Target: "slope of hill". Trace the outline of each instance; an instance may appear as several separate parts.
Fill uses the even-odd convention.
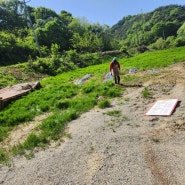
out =
[[[113,99],[111,103],[111,107],[104,109],[95,108],[88,112],[83,114],[77,119],[69,123],[66,132],[71,137],[61,138],[64,142],[60,143],[55,143],[44,151],[35,151],[35,157],[28,160],[23,157],[18,157],[12,158],[12,167],[2,167],[0,173],[0,183],[5,185],[18,184],[51,184],[89,184],[93,185],[106,184],[148,184],[146,185],[161,184],[165,185],[174,184],[183,185],[185,181],[185,174],[184,176],[185,167],[185,98],[184,94],[185,90],[185,63],[181,62],[159,70],[154,74],[150,74],[148,70],[137,72],[140,77],[146,77],[141,80],[142,87],[127,84],[123,81],[125,89],[121,97]],[[172,98],[177,98],[180,102],[171,116],[146,116],[144,115],[148,109],[156,100],[163,99],[169,99]],[[150,97],[143,97],[142,93],[145,88],[149,90]],[[38,119],[34,123],[38,125]],[[14,142],[20,142],[14,138]],[[27,123],[24,128],[29,127]],[[23,130],[23,126],[19,131]]]
[[[139,45],[149,45],[153,43],[159,38],[168,39],[166,38],[172,36],[176,37],[178,29],[183,25],[185,18],[185,6],[171,5],[168,6],[160,7],[151,12],[147,13],[143,13],[131,16],[131,15],[125,17],[116,24],[112,26],[111,31],[114,35],[115,36],[120,39],[123,39],[124,43],[129,46],[132,45],[138,46]]]

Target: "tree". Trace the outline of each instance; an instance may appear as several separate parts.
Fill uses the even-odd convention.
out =
[[[184,46],[185,44],[185,21],[179,29],[178,28],[177,35],[177,39],[175,41],[175,46]]]
[[[33,26],[32,20],[31,19],[30,14],[27,7],[25,0],[23,0],[24,10],[24,14],[26,18],[27,19],[30,26],[32,30],[34,36],[35,42],[37,46],[38,50],[40,56],[42,56],[41,50],[40,49],[40,45],[39,44],[37,35]]]
[[[47,21],[53,20],[54,18],[58,18],[58,16],[56,12],[50,9],[43,7],[38,7],[40,8],[36,8],[34,12],[35,20],[39,20],[39,19]]]
[[[164,33],[165,29],[165,23],[164,22],[160,22],[156,24],[152,27],[152,30],[153,36],[154,34],[156,38],[163,37],[161,38],[165,39],[165,31]]]
[[[69,23],[68,27],[72,32],[73,33],[77,33],[81,35],[85,32],[86,29],[82,26],[79,19],[77,18],[73,18],[73,20]]]
[[[88,30],[93,33],[100,39],[101,39],[101,43],[99,47],[99,50],[104,51],[111,49],[112,49],[111,46],[112,34],[111,36],[109,29],[110,31],[109,26],[105,25],[103,25],[103,26],[97,23],[98,24],[93,24],[89,25]]]
[[[5,0],[0,2],[0,30],[10,30],[10,31],[16,28],[20,28],[28,26],[27,25],[27,23],[22,16],[24,11],[23,3],[21,1],[17,0],[5,1]]]
[[[86,31],[81,37],[79,33],[74,33],[74,34],[71,40],[72,44],[72,47],[78,51],[82,53],[85,52],[94,52],[99,51],[102,46],[102,39],[96,35],[96,34],[89,31]]]
[[[177,33],[177,37],[185,37],[185,21],[179,29],[178,29]]]
[[[59,15],[60,20],[62,21],[64,25],[68,26],[72,21],[73,19],[72,14],[66,11],[61,11]]]
[[[166,22],[165,25],[164,29],[165,31],[165,38],[169,37],[170,36],[176,36],[177,35],[177,31],[179,27],[179,23],[175,22]]]
[[[154,49],[158,49],[159,50],[164,49],[165,45],[165,40],[162,38],[158,38],[160,39],[156,39],[158,40],[150,46]]]
[[[54,20],[50,21],[45,24],[44,28],[38,28],[37,27],[36,32],[38,35],[39,40],[41,45],[48,46],[46,47],[51,48],[51,45],[54,44],[58,44],[60,46],[60,50],[62,51],[64,50],[68,50],[70,45],[69,40],[71,38],[71,34],[69,30],[60,20],[55,18]]]

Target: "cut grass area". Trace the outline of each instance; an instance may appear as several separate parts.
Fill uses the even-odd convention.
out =
[[[13,147],[11,152],[15,154],[25,154],[25,150],[33,151],[34,147],[43,147],[49,144],[51,140],[58,140],[64,133],[64,131],[68,122],[77,118],[83,113],[91,109],[97,105],[102,108],[105,108],[110,105],[110,98],[119,97],[124,89],[124,87],[116,86],[110,81],[102,83],[103,77],[109,70],[109,62],[80,69],[79,69],[61,74],[54,77],[48,77],[40,81],[42,88],[34,91],[14,102],[4,109],[0,111],[0,141],[7,137],[8,133],[15,126],[27,121],[33,120],[35,116],[43,114],[45,112],[54,112],[51,116],[42,121],[39,127],[32,132],[28,137],[25,142]],[[141,54],[131,58],[120,58],[121,68],[122,71],[132,68],[137,68],[142,70],[167,66],[174,63],[185,61],[185,51],[184,53],[185,46],[180,48],[176,48],[172,50],[166,50]],[[92,74],[92,77],[88,81],[80,85],[73,84],[75,80],[80,78],[88,74]],[[0,157],[0,162],[6,159],[2,149]],[[101,96],[105,97],[105,99],[98,103],[97,99]],[[133,77],[126,80],[131,81],[136,79],[139,77]]]

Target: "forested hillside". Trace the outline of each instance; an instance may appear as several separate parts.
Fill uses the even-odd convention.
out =
[[[147,46],[152,44],[157,46],[154,48],[162,49],[167,47],[185,45],[185,6],[170,5],[168,6],[160,7],[151,12],[147,13],[142,13],[133,16],[129,15],[121,20],[111,28],[111,32],[117,39],[122,41],[127,47],[131,47],[141,45],[145,45]]]
[[[20,62],[24,62],[31,58],[32,59],[36,59],[37,56],[42,57],[50,57],[61,58],[61,53],[63,56],[59,62],[68,61],[73,61],[77,65],[81,65],[81,60],[78,56],[79,53],[93,53],[98,51],[111,50],[115,47],[111,44],[112,37],[109,33],[109,27],[105,25],[102,26],[98,24],[89,24],[86,20],[74,18],[71,13],[61,10],[60,14],[58,14],[54,11],[50,9],[42,7],[36,8],[31,7],[26,5],[25,1],[13,0],[10,1],[6,0],[2,0],[0,3],[0,54],[1,59],[0,65],[5,65],[14,64]],[[54,63],[58,63],[55,59]],[[44,61],[45,64],[49,61]]]
[[[33,71],[44,73],[51,75],[55,75],[59,73],[80,67],[83,67],[95,64],[102,63],[101,52],[115,50],[124,53],[128,57],[132,56],[137,52],[143,52],[150,49],[163,49],[185,45],[185,6],[172,5],[160,7],[153,11],[148,13],[142,13],[137,15],[125,17],[112,27],[106,25],[94,24],[90,23],[84,18],[76,18],[69,12],[63,10],[58,14],[53,10],[43,7],[36,8],[28,6],[24,0],[0,0],[0,66],[5,66],[13,64],[22,63],[26,62]]]

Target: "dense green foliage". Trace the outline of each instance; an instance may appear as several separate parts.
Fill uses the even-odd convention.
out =
[[[160,7],[151,12],[147,13],[142,13],[134,16],[128,15],[130,16],[125,17],[116,24],[111,28],[111,33],[113,33],[122,44],[128,47],[143,45],[154,47],[155,49],[161,49],[173,46],[179,46],[178,41],[181,38],[184,44],[184,38],[181,36],[185,37],[184,33],[184,28],[183,24],[185,20],[185,6],[170,5],[168,6]],[[153,45],[153,43],[158,42],[158,38],[162,40],[158,47]],[[163,48],[157,48],[159,47]]]
[[[65,51],[75,50],[79,53],[96,52],[112,49],[114,48],[111,45],[111,37],[109,33],[109,27],[105,25],[103,26],[96,24],[90,24],[86,21],[72,17],[71,13],[65,11],[61,11],[60,14],[55,13],[53,10],[42,7],[37,8],[33,8],[26,5],[23,1],[17,0],[7,1],[9,0],[2,0],[0,3],[0,56],[1,58],[0,65],[6,65],[18,63],[22,62],[26,62],[30,57],[35,60],[37,56],[42,57],[50,57],[52,50],[53,45],[58,45],[58,52],[65,55]]]
[[[160,7],[153,11],[148,13],[142,13],[137,15],[125,17],[112,27],[105,25],[95,24],[91,24],[86,20],[82,18],[74,18],[72,14],[63,10],[58,14],[53,10],[43,7],[34,8],[26,5],[22,0],[0,0],[0,59],[1,57],[0,66],[26,62],[29,60],[35,61],[39,65],[32,65],[33,69],[37,69],[42,72],[54,75],[64,71],[73,69],[77,67],[82,67],[92,65],[92,62],[88,63],[89,60],[85,61],[86,58],[81,57],[82,54],[91,53],[99,53],[103,51],[120,50],[128,56],[135,54],[138,51],[132,48],[137,48],[139,52],[144,52],[150,49],[162,49],[185,45],[184,27],[185,13],[185,6],[172,5]]]

